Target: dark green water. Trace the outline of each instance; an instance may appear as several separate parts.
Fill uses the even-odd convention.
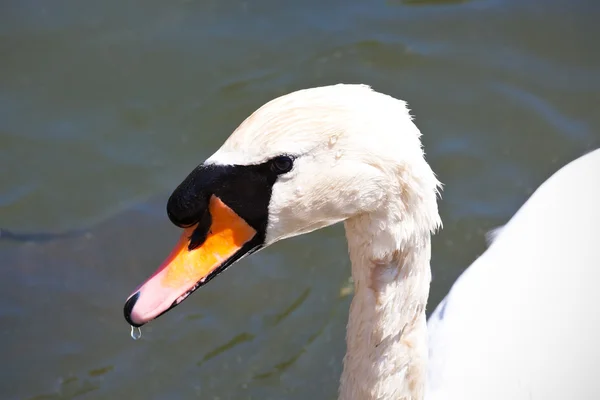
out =
[[[271,98],[296,89],[340,82],[370,84],[376,89],[408,101],[423,133],[428,159],[445,185],[441,209],[445,229],[435,238],[430,312],[460,272],[484,250],[484,232],[506,221],[540,183],[563,164],[600,144],[600,7],[596,1],[473,0],[305,1],[77,1],[5,0],[0,5],[0,228],[27,233],[75,233],[58,238],[39,236],[0,240],[0,399],[334,399],[341,370],[349,296],[343,294],[350,274],[342,228],[338,226],[278,244],[236,265],[171,312],[143,329],[143,340],[132,341],[121,311],[125,298],[166,256],[178,235],[164,213],[165,198],[189,171],[213,152],[247,115]]]

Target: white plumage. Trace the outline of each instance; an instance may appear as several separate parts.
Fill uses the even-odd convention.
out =
[[[600,355],[595,341],[600,337],[596,295],[600,276],[600,244],[597,229],[600,224],[600,151],[595,151],[561,169],[538,190],[493,241],[489,249],[458,279],[447,297],[432,315],[427,332],[425,312],[430,280],[430,236],[440,225],[436,199],[439,183],[423,156],[418,128],[413,124],[405,103],[361,85],[340,85],[297,91],[267,103],[246,120],[206,163],[223,164],[255,164],[284,153],[297,156],[293,170],[279,179],[273,187],[266,238],[268,244],[344,220],[355,287],[347,331],[347,348],[340,388],[341,400],[395,399],[467,400],[494,399],[591,399],[600,397],[600,380],[594,376],[600,369]]]
[[[598,310],[600,272],[600,150],[596,150],[572,162],[558,171],[543,184],[538,189],[499,233],[490,246],[460,277],[429,319],[429,399],[600,399],[600,381],[596,376],[600,368],[600,314]]]

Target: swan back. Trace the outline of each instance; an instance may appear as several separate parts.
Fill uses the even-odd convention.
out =
[[[600,352],[597,341],[600,336],[600,317],[596,305],[599,299],[597,286],[600,281],[600,250],[598,238],[600,223],[600,150],[596,150],[566,165],[542,184],[500,232],[487,251],[468,268],[453,286],[449,294],[435,311],[429,321],[430,339],[429,399],[539,399],[596,398],[600,393],[600,382],[593,376],[600,366]]]

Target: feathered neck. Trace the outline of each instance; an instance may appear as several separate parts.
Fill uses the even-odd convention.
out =
[[[429,293],[430,280],[431,232],[440,225],[436,200],[436,187],[426,191],[414,191],[394,198],[390,203],[374,212],[349,219],[345,223],[355,289],[354,297],[351,304],[347,332],[347,350],[340,387],[340,399],[345,400],[400,400],[404,399],[419,400],[424,398],[427,362],[427,333],[425,309]]]

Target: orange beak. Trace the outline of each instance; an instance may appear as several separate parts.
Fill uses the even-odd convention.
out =
[[[197,225],[184,229],[179,241],[169,256],[152,276],[135,291],[128,299],[125,305],[125,317],[132,326],[140,326],[159,316],[180,303],[195,290],[242,256],[250,250],[244,247],[257,235],[257,231],[214,195],[210,198],[209,209],[212,222],[205,240],[200,246],[192,250],[189,249],[190,239]]]

